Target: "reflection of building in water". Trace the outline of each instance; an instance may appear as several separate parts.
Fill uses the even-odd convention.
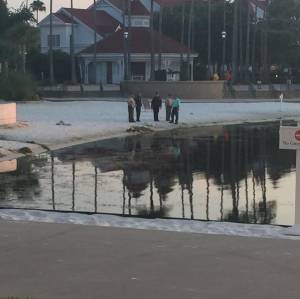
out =
[[[289,152],[279,152],[276,126],[241,125],[221,127],[214,129],[188,130],[189,134],[175,132],[166,136],[162,135],[131,137],[113,140],[111,144],[107,141],[61,150],[53,153],[53,158],[49,160],[47,180],[44,175],[38,182],[42,184],[43,196],[50,200],[53,209],[138,215],[146,217],[165,217],[259,223],[282,222],[289,221],[292,206],[282,201],[280,190],[288,188],[293,176],[289,175],[295,164],[294,155]],[[23,190],[19,189],[17,194],[22,194]],[[275,189],[280,185],[280,189]]]

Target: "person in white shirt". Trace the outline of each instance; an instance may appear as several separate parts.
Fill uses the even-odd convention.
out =
[[[128,99],[128,108],[129,122],[131,123],[135,122],[134,119],[134,110],[136,106],[135,99],[134,101],[134,97],[132,94]]]
[[[168,96],[165,102],[166,114],[166,121],[168,121],[169,123],[170,120],[172,109],[173,100],[171,94],[168,94]]]

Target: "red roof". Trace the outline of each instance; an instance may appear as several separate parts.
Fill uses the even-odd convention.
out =
[[[132,28],[131,31],[132,36],[131,41],[130,49],[131,53],[147,53],[147,54],[151,52],[151,34],[149,28],[143,28],[139,27],[137,28]],[[119,31],[109,36],[103,40],[97,43],[97,53],[123,53],[123,30],[119,30]],[[186,53],[190,51],[187,47],[180,44],[180,43],[173,39],[162,34],[161,38],[162,44],[161,43],[162,53]],[[159,48],[160,34],[156,31],[154,31],[154,49],[156,53],[159,52]],[[94,48],[93,44],[87,48],[80,53],[86,54],[93,53]]]
[[[192,0],[155,0],[156,3],[162,6],[173,6],[182,5],[183,3],[187,3],[187,4],[191,3]],[[224,0],[213,0],[210,2],[215,3],[224,3]],[[208,0],[194,0],[194,3],[201,2],[208,2]],[[259,1],[261,0],[253,0],[255,1]],[[263,0],[260,1],[264,1],[265,0]]]
[[[149,15],[149,13],[145,6],[138,0],[131,0],[131,14],[134,15]],[[123,11],[124,7],[124,1],[126,0],[108,0],[108,2],[109,2],[120,10]]]
[[[101,35],[105,35],[114,32],[117,27],[118,27],[119,23],[119,22],[112,17],[110,15],[103,11],[97,11],[96,18],[96,25],[95,27],[94,20],[94,10],[86,9],[77,9],[65,8],[63,9],[69,13],[69,14],[73,14],[73,16],[85,24],[92,29],[96,29],[96,32]]]
[[[181,5],[184,3],[189,3],[193,0],[155,0],[156,3],[162,6],[174,6]],[[267,0],[245,0],[263,9],[267,4]],[[213,0],[210,2],[215,3],[224,3],[224,0]],[[200,2],[208,2],[208,0],[194,0],[195,3]]]

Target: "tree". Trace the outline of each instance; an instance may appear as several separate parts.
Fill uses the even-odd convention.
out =
[[[38,0],[35,0],[31,3],[30,7],[33,12],[36,12],[36,20],[38,24],[39,21],[39,12],[43,12],[47,10],[46,9],[45,5],[42,1]]]
[[[53,85],[54,85],[54,69],[53,52],[53,39],[52,41],[53,35],[53,0],[50,0],[50,39],[49,56],[49,64],[50,80],[50,84]]]
[[[154,44],[154,0],[151,0],[150,17],[150,30],[151,48],[151,56],[150,60],[151,60],[150,64],[151,64],[150,76],[150,80],[153,81],[154,81],[155,73],[155,61]]]
[[[6,39],[11,47],[14,51],[15,55],[17,52],[17,56],[16,59],[18,59],[18,56],[21,56],[21,65],[20,67],[16,66],[24,73],[26,72],[26,56],[28,52],[29,51],[37,45],[38,35],[37,29],[33,27],[26,23],[19,23],[8,29],[6,33],[7,37]]]
[[[34,21],[33,13],[25,7],[21,7],[21,8],[15,11],[8,11],[6,4],[3,0],[0,0],[0,63],[4,65],[4,73],[8,73],[9,68],[10,69],[18,70],[22,69],[25,73],[26,55],[27,51],[33,47],[37,46],[37,33],[36,29],[29,24]]]

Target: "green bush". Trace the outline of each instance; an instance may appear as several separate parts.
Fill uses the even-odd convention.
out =
[[[0,98],[6,100],[18,101],[27,100],[34,100],[38,99],[37,92],[37,88],[36,84],[32,79],[30,75],[16,72],[10,72],[6,75],[0,75]]]
[[[38,81],[40,85],[50,85],[49,62],[49,55],[40,53],[37,51],[33,51],[28,54],[27,59],[27,69],[33,74],[34,78]],[[63,83],[71,80],[71,60],[70,55],[61,51],[53,51],[53,57],[54,77],[56,83]]]

